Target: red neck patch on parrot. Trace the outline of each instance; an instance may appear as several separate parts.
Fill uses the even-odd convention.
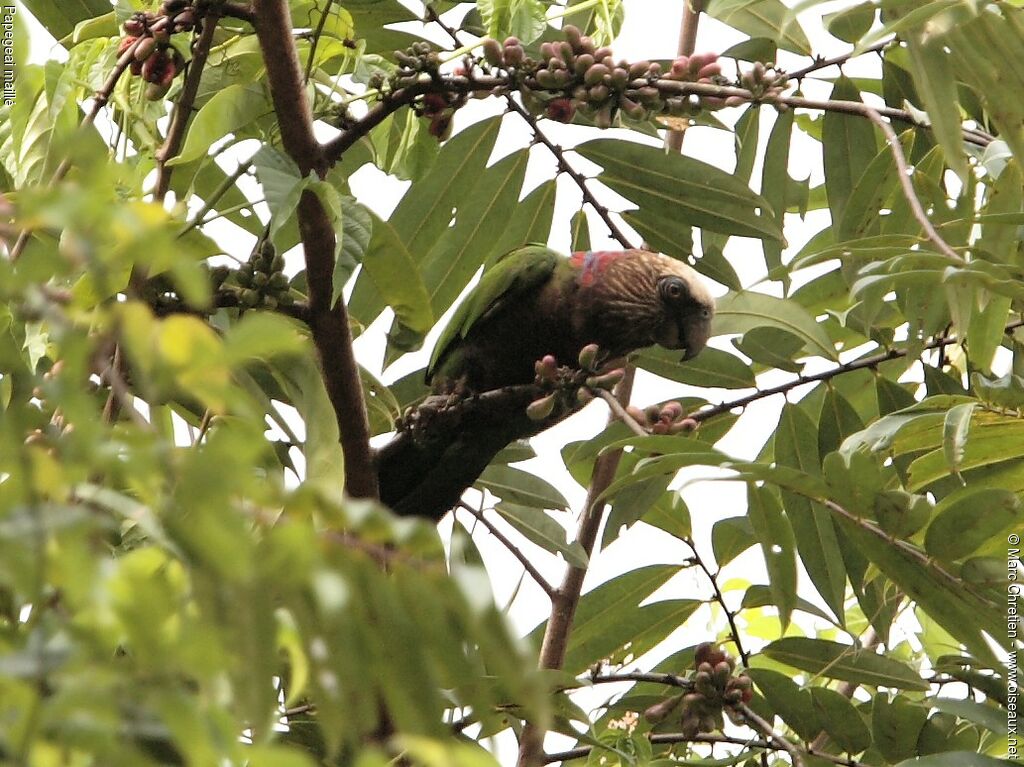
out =
[[[581,286],[590,286],[611,262],[623,256],[624,251],[577,251],[572,254],[571,259],[574,266],[580,269],[578,281]]]

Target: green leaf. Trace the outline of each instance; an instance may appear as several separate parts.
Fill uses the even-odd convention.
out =
[[[734,175],[745,182],[749,182],[757,154],[760,119],[760,104],[750,104],[736,122],[734,136],[737,157]],[[778,218],[779,208],[774,208],[777,219]]]
[[[961,127],[956,79],[951,58],[941,37],[925,38],[924,34],[916,32],[907,35],[905,39],[910,55],[910,68],[915,85],[930,119],[932,130],[943,150],[946,161],[964,183],[969,183],[970,174],[964,149]]]
[[[994,664],[998,663],[983,632],[992,637],[1000,637],[1002,613],[997,606],[979,596],[961,581],[951,579],[931,565],[924,554],[908,546],[900,546],[845,520],[840,520],[841,529],[857,546],[869,560],[923,610],[951,634],[966,645],[973,654]]]
[[[302,177],[298,167],[287,155],[271,146],[265,145],[259,149],[253,157],[253,164],[264,191],[265,200],[271,212],[269,231],[271,239],[276,245],[275,237],[293,217],[302,194],[309,184],[311,179]]]
[[[781,240],[783,236],[779,224],[772,216],[767,201],[750,190],[745,182],[713,166],[681,154],[667,154],[664,150],[636,143],[605,139],[596,139],[577,146],[575,151],[604,168],[598,179],[644,210],[722,233]]]
[[[1008,527],[1019,523],[1021,516],[1021,502],[1018,496],[1011,491],[994,488],[977,488],[967,487],[950,494],[936,505],[934,517],[925,534],[925,548],[931,555],[944,560],[960,559],[970,554]]]
[[[826,14],[823,18],[826,28],[830,34],[847,43],[856,44],[870,29],[874,23],[876,10],[875,5],[870,2],[863,2],[857,5],[832,14]]]
[[[887,693],[879,692],[874,697],[871,716],[872,732],[875,746],[888,762],[894,763],[907,758],[915,753],[919,735],[927,719],[927,709],[898,694],[890,703]]]
[[[777,43],[780,47],[792,52],[810,56],[811,52],[810,44],[802,28],[789,8],[779,0],[712,0],[704,9],[710,16],[754,38],[767,38]]]
[[[607,658],[614,664],[631,662],[661,642],[670,634],[681,626],[702,604],[699,600],[673,599],[642,606],[624,605],[614,614],[602,613],[600,621],[589,619],[581,632],[578,610],[566,653],[564,669],[572,673],[581,673],[598,661]]]
[[[719,568],[723,567],[757,542],[750,519],[746,517],[732,517],[718,520],[712,528],[712,548]]]
[[[237,323],[231,326],[224,336],[223,353],[228,365],[235,365],[255,359],[267,360],[284,355],[293,355],[303,351],[305,344],[304,334],[297,323],[283,316],[267,312],[248,312]]]
[[[628,611],[634,611],[638,605],[680,571],[679,566],[651,565],[636,569],[603,583],[582,596],[576,610],[573,626],[572,641],[576,646],[581,646],[600,636],[609,625],[618,625],[619,616]],[[534,629],[530,635],[531,642],[538,647],[546,626],[546,621]],[[575,673],[582,669],[571,668],[567,665],[564,670]],[[583,668],[588,664],[585,660]]]
[[[775,604],[771,596],[771,592],[768,586],[755,584],[749,587],[745,593],[741,605],[741,609],[757,608]],[[813,604],[797,596],[794,608],[819,618],[827,623],[831,623],[832,619],[826,612]]]
[[[896,767],[1005,767],[1008,763],[1004,760],[998,759],[972,751],[956,751],[911,758],[900,762]]]
[[[362,262],[370,243],[373,224],[372,214],[363,206],[350,197],[340,197],[339,204],[341,210],[334,223],[337,241],[335,266],[332,278],[332,306],[341,297],[344,287],[357,265]]]
[[[693,227],[689,222],[671,217],[665,217],[659,208],[641,207],[641,208],[623,213],[621,218],[641,235],[650,248],[688,263],[693,251]],[[716,277],[712,277],[728,284],[727,279],[720,279]]]
[[[1009,729],[1005,710],[997,706],[966,699],[958,699],[938,697],[925,700],[929,706],[946,713],[953,714],[961,718],[981,725],[995,734],[1004,735],[1008,733]]]
[[[797,574],[793,531],[774,494],[766,488],[748,484],[748,513],[753,531],[761,546],[769,578],[769,587],[773,602],[778,608],[783,630],[787,627],[797,599]]]
[[[825,730],[842,750],[851,754],[857,754],[868,748],[872,743],[871,733],[861,716],[848,697],[834,690],[823,687],[811,687],[810,692],[813,703]]]
[[[873,687],[882,686],[913,690],[928,690],[928,683],[909,666],[901,662],[866,649],[860,649],[833,641],[800,637],[787,637],[770,643],[762,652],[771,659],[803,671],[840,680]]]
[[[562,510],[568,508],[568,503],[559,491],[547,481],[526,471],[508,465],[492,464],[486,468],[477,481],[477,485],[504,500],[536,508]]]
[[[566,530],[546,513],[534,507],[528,507],[513,503],[502,502],[495,505],[495,510],[526,538],[549,552],[561,554],[569,565],[583,569],[587,567],[588,559],[585,551],[577,541],[566,543]]]
[[[732,342],[735,347],[754,361],[767,367],[797,373],[803,369],[802,364],[793,361],[793,357],[804,348],[804,340],[789,331],[774,327],[755,327],[744,333],[741,339],[733,339]]]
[[[590,230],[587,216],[584,210],[580,210],[575,213],[572,218],[570,224],[571,240],[570,251],[575,252],[587,251],[591,250]]]
[[[822,597],[839,619],[843,620],[846,573],[832,517],[825,508],[805,497],[784,489],[782,493],[783,503],[794,532],[798,551],[812,581]],[[782,466],[794,468],[813,476],[821,475],[820,462],[817,452],[817,433],[814,424],[802,409],[795,405],[787,404],[783,409],[774,439],[775,460]]]
[[[493,118],[481,121],[458,133],[446,143],[427,176],[411,185],[396,208],[389,221],[413,259],[419,264],[449,228],[452,209],[459,206],[472,195],[475,185],[483,175],[485,165],[493,149],[501,121]],[[351,314],[368,325],[385,305],[369,279],[358,279],[349,306]],[[372,250],[366,257],[373,257]]]
[[[713,348],[707,348],[696,358],[683,362],[679,358],[679,352],[657,347],[641,351],[636,357],[636,363],[639,367],[673,381],[706,387],[719,387],[729,389],[755,387],[755,380],[751,367],[732,354]]]
[[[802,339],[808,353],[820,355],[830,359],[837,359],[833,345],[823,327],[798,304],[791,299],[782,299],[751,291],[729,293],[718,299],[713,328],[713,335],[734,334],[743,334],[755,328],[767,326],[782,329]]]
[[[546,25],[545,7],[540,0],[477,0],[477,7],[483,20],[488,36],[500,41],[509,36],[516,36],[524,43],[530,43],[540,36]]]
[[[419,333],[426,333],[433,324],[434,318],[427,289],[413,259],[395,230],[389,223],[372,216],[372,232],[363,261],[363,268],[386,303],[394,308],[396,316],[404,325]]]
[[[272,109],[265,88],[259,84],[232,84],[215,94],[207,103],[202,106],[189,127],[184,144],[179,154],[168,162],[169,165],[180,165],[204,156],[208,153],[212,145],[227,135],[249,126]]]
[[[550,233],[555,204],[556,188],[555,180],[551,180],[540,185],[520,202],[513,206],[513,211],[507,227],[491,249],[487,257],[488,262],[528,243],[539,242],[547,242]]]
[[[886,144],[859,176],[845,206],[837,235],[837,239],[843,242],[868,239],[879,235],[881,212],[892,195],[897,192],[899,182],[897,168],[890,148]],[[909,155],[915,135],[913,131],[907,131],[902,138],[904,155]]]
[[[943,430],[943,448],[948,466],[953,473],[959,473],[964,456],[965,448],[972,417],[979,403],[965,403],[952,407],[945,415]]]
[[[110,3],[106,0],[23,0],[22,4],[46,29],[57,40],[64,38],[72,32],[77,24],[85,20],[102,16],[110,11]]]
[[[995,354],[1002,342],[1005,334],[1004,329],[1013,300],[1008,296],[994,295],[987,290],[974,286],[967,286],[968,295],[976,303],[984,302],[984,306],[978,306],[972,311],[967,330],[967,339],[972,367],[983,373],[991,372]]]
[[[650,508],[642,518],[644,522],[658,528],[679,539],[688,539],[692,533],[691,519],[688,507],[680,494],[670,490],[664,494]]]
[[[781,222],[790,203],[789,165],[790,149],[794,119],[794,109],[777,115],[765,150],[760,187],[762,194],[771,207],[777,220]],[[788,275],[780,269],[782,265],[782,248],[780,243],[770,240],[763,240],[762,245],[769,274],[779,271],[787,279]]]
[[[431,307],[438,316],[449,308],[470,278],[483,263],[495,239],[499,238],[509,224],[508,211],[515,206],[522,184],[529,155],[528,151],[520,150],[504,158],[483,172],[474,187],[472,196],[457,210],[455,225],[445,231],[424,258],[422,268],[423,279],[431,298]]]
[[[878,153],[874,130],[872,123],[862,117],[827,111],[823,119],[822,137],[826,190],[833,223],[837,225],[844,220],[847,203],[864,169],[868,167]],[[860,91],[852,81],[844,76],[837,80],[830,96],[834,100],[861,101]]]
[[[777,671],[763,668],[749,668],[747,672],[763,695],[774,713],[778,714],[798,735],[808,742],[812,741],[823,728],[809,690],[801,688],[787,676]]]

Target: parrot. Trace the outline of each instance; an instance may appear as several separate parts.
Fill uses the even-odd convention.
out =
[[[468,398],[483,392],[535,382],[535,362],[551,354],[561,365],[575,365],[582,348],[596,343],[606,361],[621,358],[636,350],[655,345],[682,352],[682,360],[692,359],[708,344],[716,301],[696,271],[677,259],[643,249],[575,252],[569,258],[543,245],[528,245],[509,252],[491,265],[456,310],[439,337],[424,375],[434,394]],[[554,422],[535,423],[524,415],[528,398],[507,412],[478,410],[471,420],[435,439],[400,434],[376,454],[381,501],[400,514],[441,519],[502,449],[515,440],[531,436]]]

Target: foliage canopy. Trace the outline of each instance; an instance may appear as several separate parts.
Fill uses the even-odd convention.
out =
[[[568,20],[600,47],[613,41],[625,17],[620,0],[439,2],[415,12],[395,0],[179,1],[23,0],[13,16],[16,94],[0,112],[0,757],[13,764],[386,765],[397,748],[414,764],[492,765],[482,743],[493,734],[522,740],[521,761],[636,763],[986,766],[1016,755],[1004,652],[1015,647],[1014,594],[1024,486],[1024,279],[1024,13],[1016,2],[887,0],[786,6],[779,0],[711,0],[687,19],[713,18],[744,38],[720,57],[739,63],[734,81],[700,65],[644,64],[618,85],[561,50]],[[496,507],[476,516],[461,510],[447,542],[428,521],[397,518],[375,503],[368,437],[393,431],[401,413],[425,394],[421,370],[388,385],[352,357],[351,340],[386,312],[388,365],[410,354],[483,265],[524,242],[604,243],[608,236],[684,259],[721,287],[715,334],[729,339],[684,366],[654,350],[636,355],[634,367],[677,383],[684,411],[702,424],[694,433],[667,434],[614,420],[598,438],[564,446],[564,466],[598,500],[580,512],[580,534],[566,539],[563,494],[516,464],[534,454],[525,442],[502,452],[477,483]],[[522,640],[492,598],[477,523],[521,551],[524,540],[565,561],[566,581],[552,596],[552,618]],[[604,545],[647,525],[692,553],[674,566],[646,561],[582,595],[583,576]],[[670,485],[682,467],[720,467],[747,486],[747,507],[711,524]],[[744,430],[746,404],[796,391],[756,460],[741,461],[714,446],[731,430]],[[735,162],[712,163],[660,148],[661,130],[722,131],[734,139]],[[708,688],[693,648],[662,644],[680,625],[738,654],[744,682],[730,668]],[[352,175],[369,165],[409,184],[387,220],[374,213]],[[27,64],[26,9],[58,40],[68,60]],[[766,577],[737,592],[719,575],[749,548],[759,547]],[[491,163],[502,127],[518,121],[535,134],[539,150],[524,142]],[[820,153],[822,184],[790,176],[793,148]],[[806,25],[821,25],[841,51],[836,62],[811,57]],[[552,156],[560,174],[524,190],[532,151]],[[853,78],[834,67],[858,56],[879,56],[879,75]],[[825,223],[800,249],[787,247],[785,233],[802,218]],[[537,744],[545,729],[569,736],[575,750],[545,757]],[[671,580],[686,568],[699,572],[707,589],[682,596]],[[648,674],[631,674],[636,658],[671,650]],[[561,221],[553,212],[565,195],[581,213]],[[583,709],[582,687],[615,691]],[[548,138],[554,120],[573,123],[560,131],[572,152]],[[609,189],[627,200],[624,211],[608,210]],[[786,77],[772,62],[805,60]]]

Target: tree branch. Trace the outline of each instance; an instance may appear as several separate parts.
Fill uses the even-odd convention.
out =
[[[689,417],[700,422],[739,408],[743,408],[756,401],[779,394],[784,394],[802,385],[829,380],[843,374],[867,368],[874,368],[885,362],[908,356],[908,349],[894,348],[882,353],[839,365],[829,370],[809,375],[800,375],[794,380],[772,387],[693,413]],[[922,350],[929,350],[959,343],[963,340],[955,337],[943,337],[924,344]],[[1007,333],[1024,326],[1024,320],[1016,320],[1005,325],[1003,332]]]
[[[251,3],[231,2],[222,2],[219,7],[220,13],[224,16],[234,18],[253,24],[255,20],[255,13]]]
[[[747,704],[740,702],[734,707],[741,713],[746,721],[751,724],[765,736],[777,744],[791,756],[793,767],[804,767],[804,762],[796,747],[785,738],[774,731],[771,725],[750,708]]]
[[[964,258],[955,252],[936,231],[923,208],[914,188],[909,169],[898,138],[890,125],[882,119],[878,112],[867,106],[865,112],[869,119],[882,130],[898,169],[898,176],[904,195],[910,206],[914,216],[920,224],[928,237],[942,253],[958,263],[964,263]]]
[[[376,477],[369,445],[369,427],[358,367],[353,351],[347,311],[343,301],[334,301],[333,290],[336,238],[327,210],[315,194],[308,190],[302,193],[297,209],[298,226],[305,256],[310,305],[310,325],[320,360],[324,382],[336,416],[345,462],[345,490],[352,497],[377,497]],[[285,0],[254,0],[255,29],[265,62],[273,102],[280,126],[283,146],[305,177],[312,171],[322,176],[328,168],[323,149],[314,136],[310,108],[307,101],[297,54],[292,36],[288,5]]]
[[[679,37],[677,49],[677,56],[691,56],[695,50],[697,33],[700,15],[703,5],[703,0],[683,0],[683,15],[681,20]],[[665,143],[669,151],[681,152],[686,130],[685,126],[681,129],[669,130]]]
[[[787,73],[789,78],[795,80],[801,80],[808,75],[819,70],[833,66],[841,66],[851,59],[868,53],[881,51],[894,42],[896,38],[891,38],[884,41],[879,42],[861,51],[854,51],[827,59],[820,56],[815,57],[815,61],[811,64],[799,69]]]
[[[630,429],[635,434],[639,436],[647,436],[651,433],[638,423],[628,412],[621,402],[610,392],[604,389],[596,388],[591,388],[587,390],[604,400],[608,405],[614,416],[623,421]]]
[[[215,7],[211,7],[203,18],[203,29],[193,48],[193,56],[188,68],[181,92],[174,106],[169,128],[164,143],[156,152],[157,175],[154,193],[155,200],[163,201],[169,189],[173,168],[167,165],[168,161],[178,154],[192,113],[200,82],[216,31],[220,16]]]
[[[521,550],[491,522],[485,517],[484,513],[473,508],[460,500],[460,506],[471,514],[518,560],[525,570],[544,591],[550,599],[555,599],[555,589],[544,577]]]
[[[543,638],[538,667],[544,669],[559,669],[563,666],[574,614],[580,598],[587,569],[569,565],[566,570],[563,580],[552,600],[552,608]],[[578,525],[576,540],[586,553],[589,562],[593,553],[606,504],[603,495],[614,479],[622,454],[621,449],[601,454],[595,462],[588,493]],[[533,767],[544,763],[543,751],[544,729],[534,722],[527,722],[520,739],[520,749],[517,763],[519,767]],[[635,376],[635,367],[627,366],[625,376],[617,387],[616,395],[620,403],[629,403]]]

